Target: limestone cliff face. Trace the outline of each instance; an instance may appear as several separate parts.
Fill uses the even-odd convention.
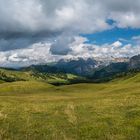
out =
[[[130,69],[140,69],[140,55],[136,55],[138,56],[135,56],[130,59],[129,66]]]
[[[98,66],[98,62],[96,60],[89,58],[86,60],[85,60],[81,58],[80,58],[76,60],[72,60],[65,62],[64,60],[60,60],[55,66],[59,69],[63,69],[66,71],[64,72],[71,73],[79,75],[86,75],[90,73]]]

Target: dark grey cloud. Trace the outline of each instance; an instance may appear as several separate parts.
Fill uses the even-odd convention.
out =
[[[139,0],[135,0],[135,3],[131,0],[106,0],[102,1],[98,0],[77,0],[79,1],[71,0],[23,0],[25,1],[19,0],[0,0],[0,32],[20,32],[20,33],[24,32],[26,33],[35,32],[37,33],[42,31],[55,32],[62,31],[70,29],[74,31],[82,32],[82,33],[99,31],[100,30],[108,29],[108,26],[106,22],[106,19],[110,16],[120,23],[122,22],[119,16],[130,16],[131,21],[131,14],[135,16],[137,16],[138,12],[140,12],[140,2]],[[135,23],[130,26],[135,28],[135,24],[138,24],[140,28],[140,23]],[[126,27],[130,25],[129,20],[125,25]],[[135,22],[139,22],[139,18],[138,16]],[[119,14],[122,14],[115,18],[114,16]]]
[[[71,51],[70,47],[72,42],[76,41],[74,40],[76,39],[72,36],[73,34],[68,33],[64,33],[62,34],[56,38],[55,42],[53,43],[52,44],[50,50],[52,54],[61,55],[66,55]]]
[[[6,32],[0,33],[0,51],[5,51],[19,49],[25,48],[31,45],[32,44],[39,42],[49,41],[51,42],[61,33],[57,32],[51,32],[43,31],[41,32]]]

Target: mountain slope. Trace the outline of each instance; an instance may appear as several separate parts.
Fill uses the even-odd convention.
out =
[[[95,82],[103,82],[111,80],[119,74],[123,73],[128,71],[128,65],[130,64],[126,63],[122,63],[122,62],[120,63],[111,63],[111,64],[100,69],[98,69],[94,72],[92,76],[90,76],[90,80],[91,79],[95,80]]]
[[[129,69],[140,69],[140,55],[139,55],[132,57],[130,60],[129,65]]]
[[[56,63],[55,66],[56,67],[59,69],[61,69],[68,73],[72,73],[78,75],[84,76],[88,75],[98,66],[98,62],[96,60],[89,58],[86,60],[85,60],[81,58],[80,58],[76,60],[68,60],[70,61],[61,60]]]
[[[49,83],[56,85],[70,84],[73,83],[82,82],[86,82],[87,80],[87,79],[82,77],[71,74],[65,73],[61,73],[55,72],[57,73],[42,72],[38,72],[38,69],[43,71],[44,66],[38,67],[40,66],[36,66],[31,68],[30,68],[25,70],[25,69],[21,71],[13,70],[0,69],[0,83],[7,82],[25,81],[41,81]],[[36,68],[37,67],[37,70]]]
[[[21,70],[28,71],[32,70],[33,71],[44,73],[70,73],[76,75],[84,76],[88,75],[98,66],[100,62],[97,62],[96,60],[89,58],[87,60],[80,58],[76,59],[78,60],[66,60],[62,59],[59,61],[50,65],[51,64],[37,65],[33,65],[26,68],[21,68]]]

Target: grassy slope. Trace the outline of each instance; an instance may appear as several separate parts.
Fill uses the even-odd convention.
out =
[[[25,71],[21,72],[21,71],[8,70],[4,69],[0,69],[0,83],[4,83],[2,82],[6,81],[10,82],[17,81],[34,81],[32,80],[38,81],[42,81],[53,84],[68,84],[72,82],[85,81],[86,79],[82,77],[71,74],[55,73],[57,74],[45,73],[36,73],[32,71]],[[9,80],[10,78],[10,81]]]
[[[16,71],[12,70],[0,69],[0,78],[2,80],[1,78],[6,79],[15,79],[15,81],[18,80],[16,81],[21,81],[25,80],[26,81],[35,79],[33,76],[32,77],[30,72],[24,72]]]
[[[140,138],[140,94],[140,73],[134,77],[127,78],[121,79],[105,84],[80,84],[57,87],[42,82],[36,81],[17,82],[0,84],[0,135],[1,139],[12,139],[16,140],[31,139],[36,140],[40,139],[55,140],[96,140],[139,140]]]

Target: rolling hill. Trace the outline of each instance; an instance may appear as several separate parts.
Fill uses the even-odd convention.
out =
[[[30,81],[34,80],[37,81],[41,81],[49,83],[56,85],[68,84],[82,82],[87,82],[88,80],[86,78],[72,74],[59,72],[54,73],[46,72],[42,72],[32,69],[27,70],[29,69],[27,69],[23,71],[23,70],[18,71],[16,70],[0,69],[0,79],[1,83],[5,82],[9,82],[24,81]]]
[[[1,139],[16,139],[20,140],[27,139],[40,139],[45,140],[46,138],[49,140],[64,140],[69,139],[80,140],[84,139],[91,140],[95,139],[98,140],[105,139],[110,140],[114,139],[119,140],[136,140],[140,139],[140,134],[139,136],[140,128],[140,74],[131,75],[119,78],[116,79],[107,83],[97,84],[87,83],[70,85],[56,86],[50,84],[41,80],[35,79],[27,73],[21,73],[24,74],[20,77],[25,81],[7,82],[0,84],[0,135]],[[14,75],[18,76],[18,73]],[[29,78],[31,80],[26,80]]]

